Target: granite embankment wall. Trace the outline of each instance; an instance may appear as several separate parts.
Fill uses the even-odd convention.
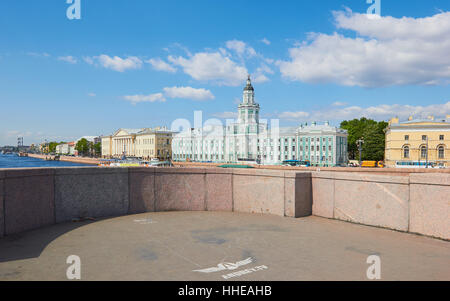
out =
[[[93,217],[109,217],[148,212],[167,211],[228,211],[271,214],[290,217],[301,217],[314,215],[432,236],[450,240],[450,174],[410,174],[405,176],[372,175],[353,173],[331,172],[305,172],[251,169],[185,168],[115,168],[77,167],[70,168],[0,169],[0,236],[12,234],[78,218]]]
[[[445,173],[441,174],[409,174],[405,176],[375,175],[359,173],[323,172],[312,172],[313,202],[313,215],[392,229],[446,239],[450,239],[450,174]]]
[[[311,216],[311,174],[297,174],[292,172],[274,171],[250,171],[244,170],[184,168],[118,168],[76,167],[74,168],[52,168],[10,169],[0,170],[0,236],[7,235],[79,218],[111,217],[138,213],[160,211],[231,211],[254,213],[266,213],[292,217]]]

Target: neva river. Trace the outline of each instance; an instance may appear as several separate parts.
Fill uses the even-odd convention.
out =
[[[81,164],[77,163],[58,161],[48,161],[35,158],[27,157],[20,157],[15,154],[8,154],[8,155],[0,153],[0,168],[17,168],[40,167],[61,167],[84,166],[93,166],[91,165]]]

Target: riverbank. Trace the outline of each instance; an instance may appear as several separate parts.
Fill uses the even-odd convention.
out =
[[[253,168],[260,169],[282,170],[299,171],[323,171],[330,172],[365,173],[385,175],[391,175],[395,176],[408,175],[412,173],[425,173],[429,174],[431,173],[450,174],[450,168],[442,169],[437,169],[431,168],[427,169],[423,168],[372,168],[346,167],[294,167],[290,166],[270,165],[264,165],[250,164]],[[224,164],[222,163],[211,163],[189,162],[173,162],[174,167],[197,168],[214,168]]]
[[[97,165],[100,163],[100,160],[95,158],[80,157],[64,156],[60,156],[60,161],[78,163],[82,164]],[[32,154],[27,155],[30,157],[44,160],[49,157],[53,157],[55,156],[46,155]]]

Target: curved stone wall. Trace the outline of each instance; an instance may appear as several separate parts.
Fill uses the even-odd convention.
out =
[[[169,211],[231,211],[253,213],[272,214],[289,217],[304,217],[312,214],[319,216],[420,234],[450,240],[450,174],[410,174],[405,176],[373,175],[362,173],[328,172],[307,172],[255,169],[185,168],[119,168],[76,167],[66,168],[0,169],[0,237],[74,219],[110,217],[148,212]]]
[[[254,213],[266,213],[292,217],[311,216],[311,178],[309,173],[299,173],[279,171],[185,168],[117,168],[75,167],[66,168],[5,169],[0,171],[0,236],[12,234],[74,219],[85,218],[111,217],[139,213],[161,211],[234,211]]]

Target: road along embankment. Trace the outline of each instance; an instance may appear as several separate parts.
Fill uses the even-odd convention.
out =
[[[84,164],[98,165],[100,163],[99,159],[94,158],[80,157],[64,156],[60,156],[60,161],[70,162]],[[48,158],[54,158],[54,156],[48,155],[30,154],[27,156],[34,158],[45,160]]]

